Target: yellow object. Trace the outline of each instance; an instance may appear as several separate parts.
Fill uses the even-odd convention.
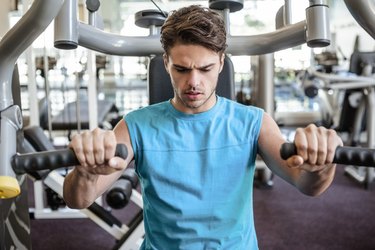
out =
[[[11,198],[18,196],[20,193],[20,187],[18,182],[16,178],[8,176],[0,176],[0,199],[4,199]]]

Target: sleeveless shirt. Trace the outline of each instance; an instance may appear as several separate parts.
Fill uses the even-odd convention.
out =
[[[141,249],[175,250],[180,249],[236,249],[240,250],[251,249],[258,249],[253,217],[253,181],[257,151],[257,144],[264,110],[251,106],[246,106],[221,97],[217,97],[217,104],[206,112],[195,114],[185,114],[175,109],[169,101],[151,105],[129,113],[124,118],[128,127],[135,159],[136,171],[140,180],[144,207],[144,215],[145,237]]]

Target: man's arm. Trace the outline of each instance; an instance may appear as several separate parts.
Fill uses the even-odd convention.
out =
[[[127,124],[122,119],[112,131],[104,130],[98,128],[91,131],[86,131],[81,134],[74,136],[69,146],[73,149],[81,165],[76,166],[65,178],[63,188],[63,196],[66,203],[69,207],[81,209],[89,206],[111,186],[119,178],[134,156],[131,144]],[[116,145],[121,143],[126,144],[128,155],[125,160],[118,157],[114,157],[115,153]]]
[[[342,146],[342,141],[334,130],[318,127],[314,125],[310,125],[305,128],[297,128],[294,142],[297,148],[297,155],[291,157],[284,161],[280,155],[280,147],[285,141],[276,123],[269,115],[265,113],[263,119],[262,127],[260,133],[258,144],[259,153],[269,168],[276,174],[299,189],[303,193],[314,196],[319,194],[326,190],[333,180],[335,171],[336,165],[332,163],[335,151],[337,146]]]

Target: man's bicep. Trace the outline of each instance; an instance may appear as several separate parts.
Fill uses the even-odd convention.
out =
[[[293,180],[296,176],[296,171],[291,169],[287,167],[286,162],[281,158],[280,153],[280,148],[282,144],[286,141],[282,135],[281,131],[276,123],[269,114],[265,113],[263,117],[262,125],[258,141],[258,151],[263,160],[270,169],[276,174],[290,183],[294,182]]]
[[[119,123],[115,126],[114,130],[116,137],[117,143],[121,143],[126,145],[128,153],[127,161],[128,165],[134,157],[134,154],[132,145],[129,132],[128,127],[124,119],[118,122]]]

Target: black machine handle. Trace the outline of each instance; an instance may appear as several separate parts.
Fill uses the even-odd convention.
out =
[[[14,155],[11,162],[13,169],[16,174],[22,174],[34,172],[42,170],[53,170],[58,168],[74,166],[75,165],[79,165],[79,162],[73,150],[69,148],[65,149],[30,153],[22,154],[18,154]],[[128,156],[127,148],[124,144],[117,144],[115,155],[124,159]]]
[[[339,146],[336,149],[333,161],[335,163],[345,165],[351,165],[371,167],[375,167],[375,149],[357,147]],[[297,154],[297,150],[294,143],[285,143],[281,146],[280,153],[281,157],[285,160],[292,156]]]

